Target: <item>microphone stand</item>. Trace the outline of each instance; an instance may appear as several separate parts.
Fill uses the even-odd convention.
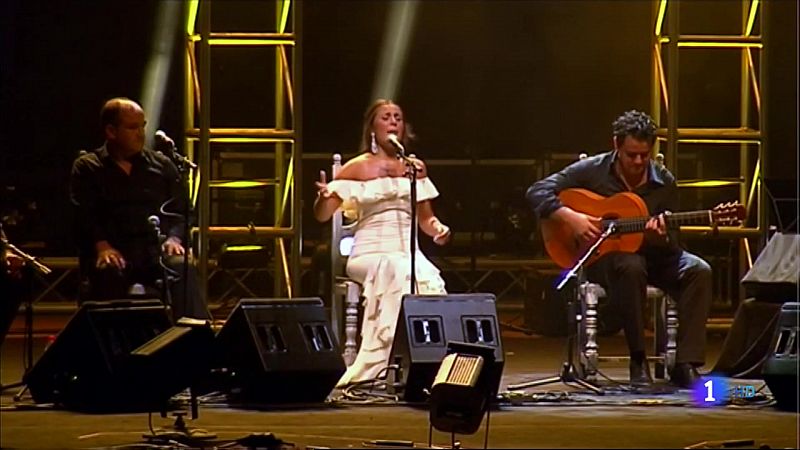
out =
[[[398,149],[396,155],[398,159],[403,160],[406,166],[410,169],[407,174],[410,180],[410,196],[411,208],[410,212],[411,218],[410,243],[410,249],[411,253],[410,258],[410,294],[416,294],[416,274],[415,270],[416,266],[417,229],[417,187],[416,183],[418,170],[416,165],[410,157],[406,156],[402,149]]]
[[[42,275],[48,275],[53,272],[50,268],[36,260],[36,258],[19,249],[7,240],[2,233],[2,227],[0,225],[0,259],[4,258],[6,250],[10,250],[14,254],[24,260],[25,264],[22,270],[26,271],[22,275],[23,282],[26,284],[24,293],[25,299],[25,314],[24,318],[25,334],[25,359],[23,380],[33,366],[33,320],[32,269]],[[22,387],[22,390],[14,396],[15,401],[19,401],[22,397],[27,389],[24,381],[21,381],[7,385],[0,385],[0,391],[4,391],[15,387]]]
[[[182,267],[182,278],[183,294],[182,301],[186,304],[188,296],[188,284],[189,258],[191,246],[190,239],[190,206],[191,200],[187,192],[188,180],[186,177],[188,171],[187,166],[192,169],[197,169],[197,165],[187,158],[174,150],[173,154],[179,174],[179,183],[181,190],[180,194],[184,201],[183,215],[184,223],[183,231],[184,245],[185,250]]]
[[[616,226],[612,221],[598,238],[565,275],[556,287],[557,291],[562,292],[567,285],[572,287],[568,290],[567,305],[568,325],[566,354],[566,360],[562,365],[561,374],[551,377],[507,386],[507,390],[517,390],[559,382],[566,384],[573,382],[599,395],[604,395],[604,391],[599,387],[585,380],[581,371],[578,370],[573,361],[574,349],[574,340],[577,329],[575,305],[580,287],[580,282],[584,282],[583,270],[588,259],[595,253],[602,243],[616,231]]]
[[[3,240],[3,246],[24,260],[26,264],[30,264],[36,271],[43,275],[48,275],[53,272],[50,268],[36,260],[36,258],[26,253],[7,241],[8,240]]]
[[[181,190],[180,195],[184,202],[184,207],[182,212],[184,221],[183,226],[183,244],[185,251],[182,267],[182,276],[183,294],[182,301],[186,304],[188,296],[188,286],[189,258],[191,246],[190,235],[190,206],[191,200],[188,195],[187,190],[189,181],[186,177],[188,169],[197,170],[198,166],[192,160],[178,152],[171,138],[168,142],[169,145],[166,151],[167,156],[171,159],[176,166],[179,176],[179,183]]]
[[[163,279],[162,282],[162,293],[165,305],[169,311],[170,319],[172,321],[172,299],[170,285],[170,276],[163,257],[163,250],[162,245],[166,239],[165,235],[161,233],[160,224],[156,221],[152,221],[153,231],[154,231],[158,248],[157,255],[158,263],[161,269]]]

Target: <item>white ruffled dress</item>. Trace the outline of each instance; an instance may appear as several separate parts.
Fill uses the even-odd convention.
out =
[[[388,365],[402,296],[410,292],[410,180],[406,178],[383,177],[366,181],[335,180],[328,183],[328,190],[343,199],[342,208],[346,217],[356,220],[353,247],[346,266],[348,276],[362,285],[364,313],[361,329],[361,344],[356,359],[339,381],[337,386],[344,386],[350,383],[375,378]],[[418,294],[446,294],[445,286],[438,270],[416,246],[416,282]],[[440,194],[428,177],[417,180],[417,202],[433,199]]]

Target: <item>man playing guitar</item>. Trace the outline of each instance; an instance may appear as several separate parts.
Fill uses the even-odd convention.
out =
[[[706,335],[705,326],[711,303],[711,268],[703,259],[682,249],[678,244],[678,229],[667,226],[666,214],[678,210],[678,194],[675,178],[665,167],[652,161],[651,156],[656,137],[656,125],[647,114],[633,110],[620,115],[613,123],[613,150],[583,159],[548,177],[534,183],[527,191],[526,197],[539,218],[571,231],[572,239],[584,246],[598,238],[603,228],[602,218],[581,212],[564,204],[558,195],[567,189],[582,188],[606,197],[625,192],[634,193],[643,200],[650,217],[643,222],[644,242],[636,252],[613,251],[603,255],[586,268],[587,279],[601,285],[623,316],[625,334],[630,354],[630,380],[632,385],[646,385],[652,382],[645,351],[643,307],[648,283],[662,289],[677,301],[679,323],[676,366],[670,373],[670,381],[681,387],[690,388],[698,376],[696,368],[704,364]]]

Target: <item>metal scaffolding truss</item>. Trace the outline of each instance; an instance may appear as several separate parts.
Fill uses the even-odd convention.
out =
[[[254,8],[276,8],[274,29],[257,32],[212,32],[211,0],[193,0],[187,3],[185,73],[185,149],[200,168],[190,174],[190,194],[198,212],[198,226],[192,229],[197,245],[198,266],[203,290],[207,293],[210,274],[210,240],[265,239],[272,242],[272,262],[267,256],[256,262],[261,270],[268,268],[273,274],[275,297],[293,297],[298,293],[300,273],[301,233],[301,186],[300,179],[302,158],[301,141],[301,60],[300,47],[301,3],[288,0],[249,3]],[[275,49],[274,76],[266,75],[267,92],[274,96],[274,125],[264,128],[238,127],[214,127],[211,123],[211,47],[234,47],[247,51],[268,48]],[[212,200],[216,207],[227,200],[221,190],[246,189],[259,191],[272,205],[271,223],[222,224],[219,212],[212,214]],[[247,150],[236,154],[240,164],[251,169],[260,161],[269,160],[274,162],[274,171],[254,177],[225,178],[222,168],[230,154],[225,153],[226,145],[247,146]],[[216,80],[214,91],[223,91],[226,96],[243,96],[235,87]],[[254,52],[252,58],[264,57]]]
[[[748,238],[763,238],[766,219],[765,190],[760,187],[764,172],[765,134],[766,122],[765,107],[766,60],[763,43],[765,33],[763,3],[758,0],[718,2],[719,7],[741,7],[741,33],[734,35],[689,35],[680,33],[679,19],[681,0],[654,0],[654,31],[652,37],[653,60],[652,71],[651,111],[657,123],[661,123],[661,112],[666,111],[666,127],[658,130],[658,144],[666,144],[666,163],[678,181],[680,188],[716,188],[739,185],[739,202],[746,206],[747,219],[743,227],[681,227],[683,233],[740,238],[748,261],[752,262]],[[680,54],[694,49],[714,49],[720,51],[737,51],[741,53],[739,101],[739,123],[726,128],[679,127],[680,110],[678,90]],[[732,148],[739,162],[739,176],[725,179],[689,179],[678,173],[679,144],[697,144],[726,147],[715,153],[721,159],[730,160]],[[756,105],[757,117],[751,117],[752,101]],[[751,146],[756,147],[757,155],[753,158]],[[662,29],[666,23],[667,33]],[[761,35],[752,34],[757,30]],[[754,62],[754,52],[758,59]]]

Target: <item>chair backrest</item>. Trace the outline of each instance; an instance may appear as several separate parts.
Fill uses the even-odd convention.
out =
[[[339,247],[343,234],[343,213],[341,209],[337,209],[334,213],[331,220],[331,240],[330,247],[331,267],[332,285],[335,284],[335,280],[337,276],[341,276],[343,267],[343,263]],[[331,181],[335,178],[342,166],[342,158],[340,154],[334,154],[331,172]]]
[[[333,215],[331,221],[331,244],[330,242],[331,271],[332,283],[335,284],[337,277],[343,276],[347,258],[349,254],[348,248],[343,249],[342,246],[343,241],[347,242],[347,240],[353,238],[355,222],[348,222],[345,218],[341,207]],[[342,158],[340,154],[334,154],[331,175],[331,179],[335,178],[341,169],[342,165]]]

